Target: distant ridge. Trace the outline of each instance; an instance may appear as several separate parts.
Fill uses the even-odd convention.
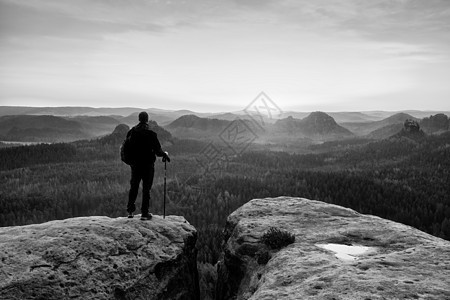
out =
[[[277,121],[274,125],[274,135],[283,133],[296,136],[306,137],[318,140],[329,140],[341,138],[347,138],[354,135],[347,129],[337,124],[334,118],[323,112],[314,112],[302,119],[296,119],[291,116]]]
[[[229,121],[225,120],[214,119],[208,118],[202,118],[195,115],[189,114],[191,115],[184,115],[175,120],[166,126],[168,129],[187,128],[202,130],[210,130],[217,131],[222,129],[230,123]]]
[[[25,141],[29,142],[40,141],[46,142],[67,141],[71,141],[88,137],[87,133],[83,132],[83,126],[79,122],[71,120],[67,120],[63,118],[49,115],[41,116],[17,115],[19,116],[6,116],[0,117],[0,139],[11,141]]]
[[[435,114],[437,115],[432,115],[421,120],[420,125],[421,127],[424,131],[425,132],[429,134],[437,134],[450,130],[450,120],[448,116],[444,114]]]
[[[394,135],[398,136],[398,134],[404,127],[404,121],[403,123],[400,121],[412,120],[417,122],[423,132],[421,133],[432,134],[440,134],[449,130],[450,130],[450,119],[444,114],[440,114],[432,115],[421,120],[414,118],[407,114],[398,114],[394,116],[386,119],[386,120],[390,119],[390,121],[396,121],[396,123],[388,125],[373,131],[366,136],[366,137],[374,139],[383,139],[388,138]]]
[[[101,143],[118,145],[122,143],[131,127],[126,124],[118,124],[111,133],[98,139]],[[166,130],[158,125],[155,121],[149,121],[149,125],[150,129],[157,133],[159,141],[163,144],[172,142],[172,137],[171,133]]]
[[[316,140],[329,140],[352,137],[353,135],[350,131],[337,124],[333,118],[325,113],[321,112],[313,112],[305,118],[301,120],[290,117],[284,119],[278,120],[273,124],[266,123],[264,131],[258,130],[250,120],[243,120],[248,126],[253,131],[263,140],[274,142],[282,142],[282,140],[289,142],[295,141],[298,138],[308,138]],[[164,127],[178,137],[203,138],[207,137],[212,138],[217,138],[222,131],[235,120],[222,120],[210,118],[202,118],[195,115],[184,115]]]
[[[137,112],[144,111],[162,116],[169,117],[173,120],[183,115],[193,114],[202,117],[206,117],[222,119],[230,119],[230,114],[233,116],[238,116],[245,119],[246,115],[244,111],[201,112],[185,109],[173,110],[156,108],[122,107],[93,107],[79,106],[40,107],[24,106],[0,106],[0,116],[9,115],[42,115],[71,116],[84,115],[88,116],[111,115],[117,115],[125,117]],[[450,117],[450,111],[428,111],[414,110],[392,111],[334,111],[332,112],[324,111],[329,115],[335,119],[337,123],[369,122],[378,121],[399,113],[405,113],[417,118],[423,118],[442,113]],[[295,118],[302,119],[310,114],[310,111],[283,111],[278,118],[282,119],[291,116]]]
[[[381,120],[383,118],[376,116],[372,116],[363,112],[324,112],[328,115],[334,118],[337,123],[354,122],[369,122]],[[292,115],[293,118],[302,119],[306,117],[311,113],[307,112],[301,112],[290,111],[282,113],[282,119]]]
[[[79,115],[88,116],[113,115],[128,115],[136,111],[142,110],[143,109],[129,107],[113,108],[109,108],[105,107],[101,108],[87,107],[74,107],[70,106],[64,107],[33,107],[11,106],[0,106],[0,116],[11,115],[43,115],[66,116],[81,116]]]
[[[66,117],[47,115],[11,115],[0,117],[0,140],[12,141],[35,142],[69,142],[82,139],[89,139],[111,133],[114,128],[119,124],[118,120],[112,117],[104,116],[88,116]]]
[[[226,128],[231,122],[231,121],[199,117],[195,115],[184,115],[175,120],[169,124],[164,127],[168,130],[175,136],[181,138],[209,139],[215,139],[219,137],[220,132]]]
[[[149,120],[157,122],[158,124],[165,125],[169,123],[175,119],[171,117],[159,114],[150,112],[147,112],[149,116]],[[139,111],[138,111],[124,117],[116,117],[120,122],[126,124],[130,126],[135,126],[138,122],[138,117]]]
[[[375,130],[371,132],[367,135],[365,137],[372,139],[384,139],[388,138],[402,130],[404,124],[400,123],[395,123],[397,124],[391,124]]]
[[[439,134],[449,130],[449,119],[445,112],[434,115],[428,115],[429,112],[419,111],[411,111],[414,115],[402,112],[396,113],[380,111],[360,112],[314,112],[310,113],[300,112],[284,112],[281,119],[271,119],[261,114],[265,124],[263,129],[259,128],[254,120],[243,111],[239,111],[220,113],[200,113],[189,110],[168,110],[153,108],[146,109],[129,107],[114,108],[72,107],[38,107],[0,106],[0,140],[30,142],[63,142],[94,138],[108,134],[120,123],[126,124],[131,127],[137,124],[137,114],[142,111],[147,111],[151,120],[170,131],[175,137],[197,139],[217,139],[222,131],[233,122],[238,119],[242,120],[257,137],[255,143],[269,143],[280,146],[284,143],[315,143],[319,141],[328,141],[356,136],[372,139],[386,139],[401,130],[403,122],[407,119],[418,121],[426,134]],[[428,114],[422,121],[414,116],[422,114]],[[372,120],[388,115],[388,117],[376,121]],[[346,120],[351,120],[351,122],[341,122]],[[53,120],[59,120],[57,124]]]
[[[384,127],[386,127],[385,131],[388,131],[388,127],[392,127],[392,125],[397,124],[397,125],[401,124],[402,125],[407,118],[413,120],[418,121],[419,119],[405,113],[398,113],[379,121],[369,122],[342,123],[341,125],[349,130],[358,136],[367,136],[371,134],[371,133]],[[379,131],[372,134],[373,135],[379,135]]]

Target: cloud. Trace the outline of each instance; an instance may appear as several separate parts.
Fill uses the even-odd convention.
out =
[[[4,1],[0,1],[0,35],[2,38],[27,36],[36,37],[48,36],[52,37],[73,38],[98,38],[105,34],[124,32],[132,30],[137,30],[151,32],[159,32],[163,30],[162,26],[149,22],[128,22],[112,18],[100,18],[86,17],[79,8],[71,11],[68,9],[59,9],[59,10],[44,6],[40,7],[18,3],[11,3]],[[82,8],[87,10],[87,7]]]
[[[337,0],[330,0],[328,1],[311,1],[307,10],[315,21],[315,22],[325,24],[337,31],[346,32],[352,32],[369,39],[383,41],[393,41],[400,42],[449,44],[450,42],[450,2],[445,0],[429,0],[425,1],[417,0],[382,0],[360,1],[353,0],[349,1]]]
[[[448,45],[450,41],[450,0],[372,0],[368,1],[354,0],[295,0],[263,1],[264,5],[260,5],[250,0],[245,2],[247,6],[252,5],[260,10],[256,12],[281,28],[295,26],[300,30],[314,32],[318,34],[329,35],[333,34],[345,36],[356,35],[371,40],[416,43],[431,43],[443,45]],[[237,14],[242,17],[241,21],[245,23],[245,16],[242,12]],[[251,16],[252,12],[245,12]],[[249,17],[248,21],[253,20]]]
[[[450,45],[450,0],[372,0],[368,1],[352,0],[188,0],[155,1],[141,0],[128,1],[118,0],[79,0],[75,1],[55,0],[0,0],[0,29],[2,35],[13,34],[39,34],[56,35],[68,37],[100,35],[104,33],[119,33],[132,30],[148,32],[161,32],[165,29],[188,26],[208,26],[212,24],[251,26],[253,24],[274,24],[281,31],[286,27],[296,26],[301,30],[309,30],[318,34],[354,34],[371,40],[416,43],[431,43],[445,45]]]
[[[107,98],[117,90],[132,94],[137,93],[200,101],[242,99],[262,89],[281,95],[293,102],[300,98],[316,102],[321,99],[332,99],[365,96],[381,93],[403,91],[416,87],[425,91],[434,81],[433,89],[444,84],[449,75],[450,49],[450,0],[186,0],[0,0],[0,75],[3,81],[3,94],[8,90],[11,96],[27,93],[30,97],[35,93],[43,97],[58,92],[62,99],[68,94],[83,97],[88,100]]]

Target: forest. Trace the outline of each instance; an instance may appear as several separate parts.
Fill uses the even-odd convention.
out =
[[[167,214],[182,215],[200,232],[197,247],[202,289],[205,299],[213,298],[214,288],[215,264],[219,258],[221,245],[221,231],[229,214],[249,200],[262,197],[293,196],[309,198],[345,206],[362,213],[375,215],[412,226],[436,236],[450,240],[450,133],[440,135],[426,136],[418,140],[400,137],[378,141],[362,140],[343,142],[331,142],[309,147],[306,154],[300,154],[262,150],[251,148],[238,155],[228,155],[226,163],[218,165],[216,161],[202,162],[206,143],[192,140],[176,140],[166,148],[172,156],[172,162],[168,165]],[[130,172],[129,167],[120,161],[119,152],[120,139],[98,139],[56,144],[45,144],[0,148],[0,226],[14,226],[87,215],[125,216]],[[157,159],[150,211],[155,214],[162,214],[163,198],[163,163]],[[217,144],[217,148],[225,154],[227,150]]]

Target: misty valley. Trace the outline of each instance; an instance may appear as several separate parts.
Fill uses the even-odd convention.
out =
[[[183,215],[198,231],[199,237],[197,243],[201,291],[210,298],[214,298],[215,265],[221,252],[222,230],[228,215],[251,199],[285,195],[309,198],[348,207],[364,214],[371,214],[405,224],[450,241],[450,137],[448,112],[415,112],[331,113],[317,112],[309,113],[285,112],[279,119],[261,118],[257,124],[252,116],[240,113],[210,114],[187,111],[149,110],[150,125],[171,157],[167,172],[167,215]],[[138,109],[44,108],[2,107],[0,113],[0,168],[0,226],[22,225],[81,216],[96,215],[114,217],[125,216],[131,168],[120,161],[119,148],[129,128],[137,124]],[[163,215],[163,187],[164,165],[159,157],[155,164],[155,177],[151,195],[151,213]]]

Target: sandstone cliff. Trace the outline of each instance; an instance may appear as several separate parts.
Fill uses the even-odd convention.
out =
[[[151,221],[141,221],[137,219],[98,217],[86,217],[55,221],[35,225],[0,228],[0,299],[186,299],[198,299],[199,295],[195,245],[197,237],[196,230],[183,217],[170,216],[165,219],[155,215]]]
[[[429,235],[414,228],[373,216],[362,215],[352,210],[338,206],[300,198],[281,197],[252,200],[229,216],[225,230],[224,258],[219,262],[217,293],[217,299],[340,299],[450,299],[450,242]],[[272,250],[260,243],[261,236],[272,226],[295,233],[295,242],[278,251]],[[339,247],[363,250],[361,254],[344,254]],[[264,259],[260,259],[261,253],[270,254]]]

